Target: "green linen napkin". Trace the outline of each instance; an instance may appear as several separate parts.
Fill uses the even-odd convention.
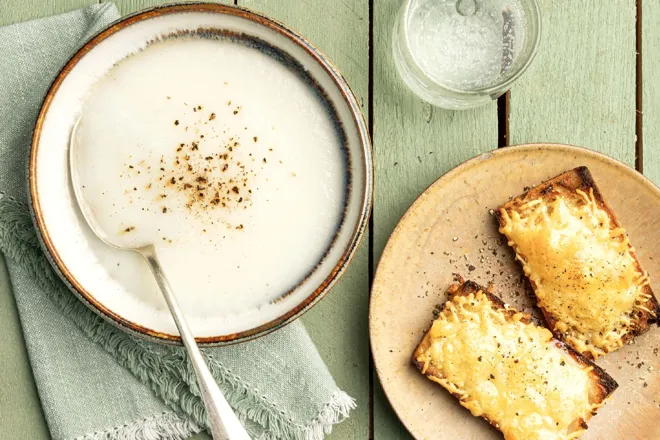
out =
[[[32,131],[41,101],[58,70],[83,42],[119,16],[113,4],[100,4],[59,16],[0,28],[0,144],[0,249],[5,255],[37,388],[52,436],[55,440],[138,439],[183,439],[206,426],[206,416],[192,369],[181,347],[164,346],[132,337],[108,324],[82,304],[57,277],[41,250],[30,218],[27,204],[25,164]],[[255,439],[322,439],[334,424],[344,419],[355,405],[354,401],[337,387],[302,325],[296,322],[270,335],[245,344],[205,350],[206,359],[221,388]]]

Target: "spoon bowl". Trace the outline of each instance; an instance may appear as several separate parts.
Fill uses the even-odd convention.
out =
[[[78,118],[72,128],[69,145],[68,156],[69,173],[72,188],[78,207],[89,227],[99,239],[109,246],[121,250],[132,250],[142,255],[146,252],[153,252],[153,243],[140,243],[140,245],[127,246],[117,242],[113,236],[107,233],[101,225],[90,206],[85,200],[85,197],[82,189],[83,187],[78,171],[78,159],[77,150],[75,146],[78,140],[78,133],[82,122],[82,118]]]

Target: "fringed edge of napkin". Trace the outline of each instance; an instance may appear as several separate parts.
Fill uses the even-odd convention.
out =
[[[191,417],[190,425],[174,414],[182,423],[175,427],[190,427],[189,435],[199,431],[198,425],[207,426],[205,408],[198,394],[193,368],[184,354],[173,351],[167,356],[158,355],[138,340],[113,327],[91,311],[70,292],[54,271],[42,251],[26,205],[0,192],[0,250],[6,257],[20,265],[30,272],[41,287],[50,292],[49,298],[93,341],[99,344],[145,384],[170,407]],[[325,434],[331,433],[333,425],[343,421],[356,406],[355,400],[343,391],[337,391],[314,419],[305,425],[295,422],[282,410],[256,392],[250,393],[250,386],[211,356],[205,355],[212,374],[220,383],[225,385],[225,397],[243,421],[248,420],[260,425],[267,433],[249,432],[257,440],[272,440],[280,438],[295,440],[322,440]],[[157,417],[151,424],[153,431],[143,431],[144,437],[121,437],[120,433],[139,432],[129,425],[108,430],[91,437],[82,437],[81,440],[121,440],[125,439],[149,440],[154,437],[145,436],[158,429],[160,433],[169,426],[169,418],[159,425]],[[175,440],[179,437],[170,437]]]
[[[104,431],[97,431],[77,437],[73,440],[186,440],[193,434],[200,432],[201,428],[189,419],[183,419],[174,413],[164,412],[150,417]]]

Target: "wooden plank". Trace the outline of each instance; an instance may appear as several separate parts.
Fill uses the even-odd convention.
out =
[[[99,2],[96,0],[68,0],[54,1],[32,0],[0,0],[0,26],[7,25],[58,14],[70,11],[94,4]]]
[[[173,3],[165,0],[113,0],[112,2],[116,5],[121,15],[125,15],[144,9],[164,4]],[[217,3],[232,4],[235,3],[231,0],[207,0],[208,3]]]
[[[653,0],[643,0],[642,5],[642,92],[643,161],[644,174],[660,186],[660,82],[657,77],[660,73],[660,26],[660,3]]]
[[[543,22],[542,39],[537,57],[530,68],[512,88],[509,127],[511,144],[533,142],[555,142],[572,144],[597,150],[634,166],[635,150],[635,0],[616,0],[605,2],[598,0],[585,0],[578,2],[559,2],[551,0],[539,0]]]
[[[388,237],[401,216],[419,194],[430,184],[448,170],[475,155],[496,148],[498,140],[497,111],[495,102],[479,109],[464,111],[449,111],[434,107],[422,101],[410,92],[398,76],[392,58],[391,38],[395,15],[402,2],[398,0],[378,0],[373,3],[373,135],[376,172],[376,180],[373,222],[373,259],[377,262]],[[410,435],[396,418],[381,389],[374,374],[374,438],[378,440],[409,439]]]
[[[357,400],[358,407],[345,422],[335,427],[328,439],[364,439],[368,438],[369,366],[368,318],[368,236],[354,260],[340,281],[324,300],[302,318],[305,325],[338,385]],[[345,76],[366,113],[368,97],[369,45],[369,21],[368,0],[333,1],[317,0],[239,0],[238,5],[261,11],[300,32],[332,59]]]
[[[395,14],[402,3],[397,0],[374,2],[374,38],[373,43],[374,59],[373,110],[374,114],[373,133],[376,162],[376,181],[374,219],[374,255],[376,262],[388,237],[401,216],[417,196],[431,183],[451,168],[476,155],[497,147],[497,110],[495,102],[477,109],[461,111],[448,111],[426,103],[414,95],[399,78],[393,62],[391,50],[391,37]]]

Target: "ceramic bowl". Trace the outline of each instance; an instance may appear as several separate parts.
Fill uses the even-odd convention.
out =
[[[94,311],[113,324],[131,333],[164,342],[181,343],[178,333],[161,296],[138,254],[109,248],[93,234],[80,214],[71,189],[67,161],[68,144],[73,125],[81,113],[85,99],[93,85],[119,61],[157,41],[180,35],[211,36],[224,35],[249,39],[256,46],[285,65],[328,100],[325,107],[343,133],[343,146],[347,159],[347,181],[343,216],[323,256],[293,288],[277,293],[268,307],[255,308],[248,323],[227,324],[222,318],[221,304],[210,314],[181,295],[181,302],[192,329],[200,344],[218,345],[248,340],[272,331],[294,320],[320,300],[328,291],[347,267],[366,229],[371,206],[373,179],[371,148],[366,125],[356,98],[336,67],[317,49],[298,33],[263,15],[241,8],[212,4],[179,4],[160,7],[139,12],[114,23],[89,40],[63,67],[46,95],[35,127],[29,159],[29,190],[34,221],[44,249],[56,271],[76,295]]]

